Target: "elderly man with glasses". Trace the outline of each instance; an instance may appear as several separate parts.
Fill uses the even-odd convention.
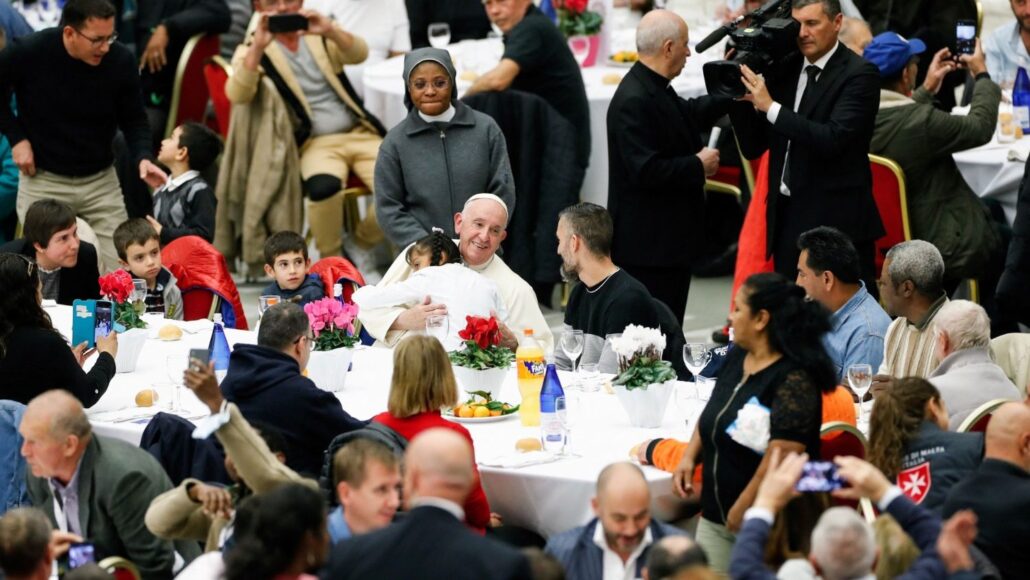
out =
[[[287,466],[301,474],[318,475],[322,465],[322,454],[336,435],[364,427],[368,422],[355,419],[343,409],[339,400],[331,393],[321,390],[302,373],[308,362],[313,345],[314,336],[307,316],[301,307],[293,303],[279,303],[266,310],[261,321],[257,345],[238,344],[234,347],[226,376],[220,386],[226,400],[236,405],[248,421],[257,421],[274,427],[282,433],[287,443]]]
[[[138,167],[140,178],[156,189],[168,178],[150,159],[150,133],[140,94],[138,65],[130,49],[115,43],[115,7],[107,0],[68,0],[64,7],[60,26],[35,33],[0,53],[0,131],[12,145],[12,156],[21,173],[16,208],[21,222],[32,202],[49,197],[66,203],[96,231],[103,272],[116,268],[118,259],[113,242],[114,229],[128,217],[115,169],[112,142],[118,128],[125,134],[131,156]],[[17,115],[11,105],[12,92],[17,103]]]

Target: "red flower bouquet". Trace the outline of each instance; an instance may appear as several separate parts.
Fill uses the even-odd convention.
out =
[[[501,368],[509,366],[514,359],[514,354],[510,349],[500,346],[501,334],[497,320],[493,317],[486,318],[471,316],[466,316],[467,323],[465,328],[458,333],[459,337],[464,340],[465,345],[462,350],[451,352],[450,357],[452,363],[458,366],[481,370],[489,368]]]
[[[553,5],[558,15],[558,27],[566,38],[574,36],[591,36],[599,33],[603,23],[602,14],[588,9],[588,0],[553,0]]]
[[[98,279],[101,295],[114,304],[114,322],[125,329],[146,328],[146,324],[139,316],[144,309],[143,297],[134,297],[134,283],[131,275],[126,270],[117,270]],[[136,298],[135,303],[130,302],[130,298]]]

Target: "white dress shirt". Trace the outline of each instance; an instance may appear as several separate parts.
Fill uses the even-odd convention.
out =
[[[636,570],[636,563],[642,553],[653,541],[650,525],[646,530],[640,543],[625,562],[618,554],[609,547],[605,536],[602,524],[598,520],[593,539],[595,544],[602,549],[603,557],[602,563],[603,575],[602,580],[633,580],[637,579]]]
[[[839,41],[834,44],[833,48],[815,62],[811,62],[806,59],[804,59],[798,81],[792,111],[797,112],[808,83],[808,75],[804,70],[811,65],[817,66],[820,70],[816,77],[816,81],[818,81],[828,62],[838,49],[840,45]],[[779,102],[773,102],[766,114],[767,119],[771,124],[775,125],[782,106]],[[783,195],[790,195],[790,190],[781,178],[780,191]],[[788,143],[787,156],[785,157],[784,170],[786,170],[786,164],[789,160],[790,143]]]

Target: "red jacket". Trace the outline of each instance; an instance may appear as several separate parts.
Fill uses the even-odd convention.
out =
[[[401,419],[395,418],[388,411],[375,416],[372,420],[386,425],[410,441],[420,433],[431,428],[441,427],[453,430],[465,438],[474,449],[473,441],[468,431],[461,425],[443,418],[439,411],[428,411]],[[475,460],[473,455],[473,468],[475,479],[473,487],[465,502],[464,507],[467,525],[484,534],[490,522],[490,508],[485,493],[482,488]]]

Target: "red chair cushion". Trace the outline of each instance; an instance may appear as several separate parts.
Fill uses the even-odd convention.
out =
[[[875,258],[877,277],[880,273],[886,253],[892,246],[905,241],[905,237],[900,198],[901,186],[896,176],[888,167],[875,163],[871,163],[873,194],[886,234],[875,242],[876,252]]]
[[[177,277],[177,284],[183,294],[184,308],[184,315],[187,320],[207,317],[214,294],[231,306],[231,311],[223,312],[223,318],[227,327],[237,328],[247,330],[248,326],[238,290],[232,278],[224,256],[212,245],[198,236],[186,236],[173,241],[162,249],[162,262]],[[233,315],[235,320],[229,320],[227,313]]]
[[[222,135],[223,139],[227,137],[229,126],[231,104],[225,92],[225,86],[228,79],[228,74],[217,62],[206,62],[203,68],[205,83],[213,105],[218,132]]]
[[[205,35],[198,42],[189,56],[184,70],[180,88],[178,108],[175,113],[177,125],[188,121],[203,122],[209,94],[204,71],[204,63],[211,57],[219,53],[220,45],[219,35]]]
[[[363,276],[351,262],[341,257],[327,257],[319,260],[310,266],[308,273],[318,275],[324,284],[326,296],[333,296],[333,286],[340,281],[353,282],[343,284],[344,300],[350,303],[353,292],[356,288],[366,285]]]

